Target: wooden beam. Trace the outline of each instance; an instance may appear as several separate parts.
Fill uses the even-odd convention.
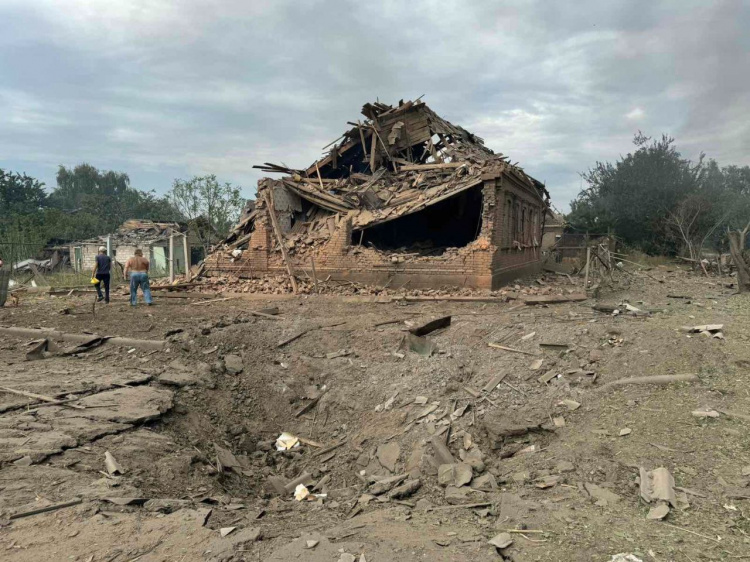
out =
[[[283,260],[286,266],[289,277],[295,294],[298,294],[298,286],[285,246],[283,237],[274,206],[272,194],[268,190],[264,195],[264,199],[267,205],[273,228],[278,244],[279,242]]]
[[[409,165],[401,166],[401,171],[418,171],[434,169],[444,169],[457,168],[465,164],[464,162],[452,162],[448,163],[442,163],[420,164]]]
[[[375,135],[371,135],[371,143],[370,166],[370,172],[373,173],[375,172],[376,146],[376,140]]]

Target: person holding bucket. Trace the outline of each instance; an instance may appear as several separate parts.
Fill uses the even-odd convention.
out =
[[[107,248],[103,246],[99,246],[96,258],[95,265],[92,275],[92,280],[98,281],[95,285],[98,297],[96,301],[101,302],[103,299],[107,305],[110,301],[111,257],[107,255]],[[104,286],[104,296],[102,293],[102,286]]]

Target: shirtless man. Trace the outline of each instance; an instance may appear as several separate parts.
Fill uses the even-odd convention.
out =
[[[150,289],[148,274],[150,264],[148,260],[143,257],[143,253],[141,249],[135,249],[135,255],[127,260],[124,270],[126,279],[130,274],[130,294],[131,306],[137,306],[137,290],[139,286],[142,290],[145,302],[148,306],[152,305],[152,297]]]

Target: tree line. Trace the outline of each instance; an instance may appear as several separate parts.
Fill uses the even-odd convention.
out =
[[[696,162],[683,157],[676,147],[675,139],[666,135],[654,140],[639,132],[634,138],[635,150],[614,162],[597,162],[594,167],[581,174],[587,185],[571,203],[571,211],[566,220],[571,230],[598,234],[612,232],[629,246],[650,254],[679,255],[692,259],[700,259],[707,250],[727,251],[731,233],[742,229],[750,220],[750,166],[722,166],[702,153]]]
[[[99,170],[93,166],[84,163],[71,168],[60,166],[56,176],[56,186],[48,192],[43,183],[26,174],[0,169],[0,253],[8,263],[32,257],[46,245],[93,238],[115,232],[124,221],[135,218],[165,222],[186,222],[202,242],[206,251],[219,240],[223,239],[238,219],[245,203],[239,188],[228,183],[219,183],[214,175],[196,176],[188,180],[175,180],[171,190],[164,196],[159,196],[153,191],[140,190],[131,185],[128,175],[122,172]]]

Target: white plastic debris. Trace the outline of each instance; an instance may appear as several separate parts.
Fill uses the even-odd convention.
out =
[[[624,553],[620,553],[612,556],[611,560],[607,562],[643,562],[643,560],[639,558],[632,554]]]
[[[307,498],[311,494],[307,488],[304,484],[300,484],[295,488],[294,496],[297,501],[301,501]]]
[[[105,466],[108,474],[113,475],[121,475],[125,472],[121,466],[110,452],[106,450],[105,455]]]
[[[276,447],[278,451],[282,451],[289,450],[293,448],[299,447],[300,443],[298,438],[290,433],[284,432],[277,438],[276,443]]]

